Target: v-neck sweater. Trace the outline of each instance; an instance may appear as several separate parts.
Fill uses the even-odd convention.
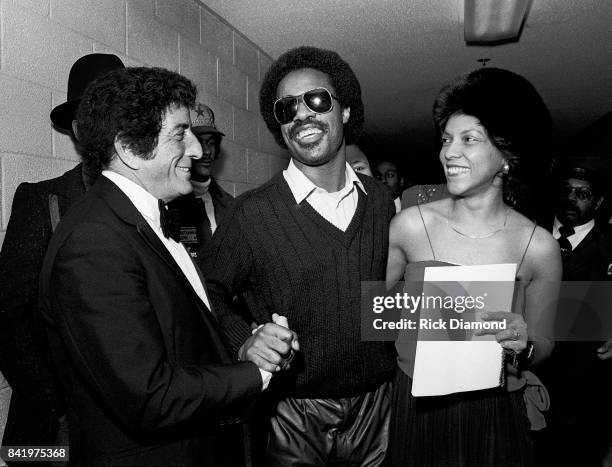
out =
[[[239,197],[214,236],[203,264],[208,290],[215,313],[236,351],[251,334],[249,323],[270,323],[273,312],[286,316],[290,327],[299,335],[300,349],[289,373],[276,373],[272,384],[284,386],[284,394],[304,398],[350,397],[375,389],[383,382],[390,380],[395,367],[393,347],[384,342],[365,342],[361,340],[361,281],[384,281],[388,249],[388,227],[395,210],[391,196],[383,185],[366,176],[361,176],[367,195],[360,190],[357,208],[348,228],[343,232],[325,219],[305,201],[297,204],[284,177],[280,174],[262,186]],[[240,308],[236,303],[247,304]],[[234,301],[238,295],[243,300]]]

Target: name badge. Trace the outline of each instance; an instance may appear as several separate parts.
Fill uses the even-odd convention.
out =
[[[180,227],[179,232],[179,237],[181,242],[189,244],[190,243],[197,243],[197,235],[196,228],[192,226],[188,226],[186,227]]]

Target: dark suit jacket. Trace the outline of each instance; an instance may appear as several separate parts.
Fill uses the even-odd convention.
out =
[[[609,225],[596,223],[594,227],[573,251],[563,260],[563,280],[580,281],[603,281],[612,279],[612,275],[608,274],[608,270],[612,263],[612,233]]]
[[[212,237],[212,233],[203,203],[191,194],[180,197],[169,204],[169,208],[176,224],[178,225],[179,233],[181,241],[185,246],[199,266],[200,265],[206,248]],[[213,203],[215,215],[215,219],[218,226],[235,200],[231,195],[221,188],[212,177],[209,189]]]
[[[60,215],[64,214],[68,207],[85,192],[81,164],[74,168],[57,178],[34,183],[22,183],[18,187],[13,200],[12,211],[0,256],[0,370],[7,379],[13,390],[4,439],[5,445],[53,444],[57,431],[57,419],[66,412],[62,391],[50,361],[44,328],[37,309],[39,273],[52,232],[49,197],[55,197]]]
[[[581,441],[577,444],[564,445],[555,448],[561,463],[575,461],[570,455],[577,454],[585,464],[591,465],[589,459],[601,459],[609,444],[609,425],[610,405],[609,390],[612,379],[612,361],[599,361],[596,350],[608,336],[604,323],[605,315],[609,314],[609,301],[604,298],[608,296],[602,284],[594,281],[610,281],[608,270],[612,261],[612,238],[609,225],[596,223],[594,227],[577,246],[563,260],[563,281],[557,309],[555,332],[556,342],[550,359],[534,370],[549,390],[551,399],[551,409],[546,418],[553,438],[567,440],[568,434],[573,441],[577,433]],[[552,230],[552,220],[545,226]],[[566,437],[560,437],[564,432]]]
[[[200,299],[170,254],[144,219],[125,195],[113,182],[102,176],[85,196],[71,208],[58,227],[48,249],[41,274],[40,290],[42,311],[50,323],[50,343],[67,390],[68,412],[71,431],[71,459],[84,464],[219,465],[213,456],[216,445],[211,434],[219,431],[219,420],[238,412],[260,392],[262,383],[260,372],[253,363],[239,363],[231,356],[214,316]],[[242,440],[235,440],[239,449]]]

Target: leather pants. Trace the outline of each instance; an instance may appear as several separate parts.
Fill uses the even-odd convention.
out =
[[[383,465],[387,448],[391,399],[391,383],[385,383],[376,390],[356,397],[336,399],[296,399],[290,398],[280,401],[271,420],[271,431],[268,442],[268,465],[281,467],[294,466],[379,466]]]

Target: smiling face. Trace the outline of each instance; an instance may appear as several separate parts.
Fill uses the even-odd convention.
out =
[[[444,168],[449,194],[464,196],[492,188],[501,189],[502,183],[501,175],[505,162],[503,155],[494,145],[488,135],[486,130],[475,117],[462,114],[455,114],[449,118],[444,130],[442,138],[442,147],[440,153],[440,160]]]
[[[341,109],[341,104],[334,98],[331,112],[321,114],[314,112],[307,108],[302,100],[299,101],[297,113],[291,122],[281,125],[281,131],[285,142],[296,165],[320,166],[340,156],[339,150],[344,141],[343,126],[349,120],[350,108]],[[279,84],[277,90],[277,98],[292,96],[298,96],[310,90],[323,87],[335,95],[335,91],[327,75],[317,70],[307,68],[294,71],[286,75]]]
[[[190,173],[193,159],[198,159],[203,156],[200,144],[191,130],[189,111],[186,107],[171,106],[166,112],[163,119],[161,129],[158,136],[158,141],[150,159],[140,162],[137,173],[137,177],[146,190],[157,198],[167,202],[180,196],[191,192]]]

